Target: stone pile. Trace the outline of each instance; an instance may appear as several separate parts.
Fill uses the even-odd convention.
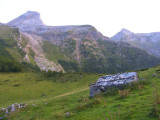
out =
[[[21,104],[23,103],[19,104],[15,103],[16,104],[13,104],[7,108],[4,108],[0,109],[0,114],[1,114],[3,115],[0,115],[4,117],[0,117],[0,120],[2,120],[9,114],[13,112],[17,111],[21,108],[25,108],[26,106],[26,104]]]

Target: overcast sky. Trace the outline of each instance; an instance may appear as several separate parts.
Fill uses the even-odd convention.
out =
[[[160,0],[0,0],[0,22],[5,23],[10,21],[11,20],[28,11],[28,10],[35,11],[39,12],[41,14],[41,18],[46,25],[51,25],[55,26],[64,25],[79,25],[88,24],[92,25],[98,29],[103,35],[110,37],[117,33],[118,32],[123,28],[125,28],[136,33],[153,32],[155,32],[160,31]]]

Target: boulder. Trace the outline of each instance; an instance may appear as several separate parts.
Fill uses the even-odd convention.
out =
[[[91,85],[90,86],[90,97],[92,97],[96,95],[94,94],[98,94],[105,91],[110,87],[114,86],[118,86],[119,87],[123,85],[129,84],[131,83],[139,80],[138,76],[136,72],[128,72],[124,73],[120,74],[120,73],[113,75],[107,75],[99,78],[97,82]]]

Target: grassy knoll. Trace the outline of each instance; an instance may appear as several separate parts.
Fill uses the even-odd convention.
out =
[[[63,77],[65,80],[60,79],[59,77],[46,80],[38,81],[36,80],[43,78],[38,75],[34,73],[29,73],[9,74],[7,75],[2,73],[0,78],[6,80],[7,76],[10,76],[10,81],[6,83],[1,82],[0,91],[2,94],[5,90],[5,95],[3,95],[0,103],[3,102],[2,106],[11,103],[10,98],[14,98],[12,102],[20,102],[29,101],[35,99],[40,99],[40,100],[28,102],[28,106],[26,108],[12,114],[7,118],[14,120],[75,120],[103,120],[107,119],[112,120],[155,120],[160,119],[160,103],[159,99],[160,87],[159,89],[160,83],[160,67],[155,67],[157,68],[153,68],[143,71],[139,71],[138,74],[142,82],[141,82],[133,87],[127,87],[125,91],[120,91],[116,94],[112,94],[116,91],[112,91],[111,95],[106,95],[102,94],[93,98],[88,97],[89,93],[89,89],[86,89],[89,83],[96,81],[99,75],[87,74],[79,75],[81,74],[65,74]],[[43,93],[47,94],[46,99],[41,99],[43,98],[39,96]],[[20,78],[21,75],[21,79],[17,79],[17,83],[14,81],[16,76]],[[16,84],[21,84],[17,88],[12,86]],[[157,76],[153,77],[156,72]],[[27,75],[29,77],[23,77]],[[80,79],[74,79],[78,77]],[[10,88],[13,91],[9,91]],[[50,91],[53,89],[55,91]],[[17,93],[15,95],[12,93]],[[20,93],[21,95],[21,100],[20,97]],[[48,98],[53,97],[50,99]]]

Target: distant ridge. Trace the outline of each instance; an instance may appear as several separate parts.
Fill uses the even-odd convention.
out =
[[[159,48],[160,42],[160,32],[144,33],[134,33],[129,31],[125,29],[122,29],[122,30],[112,37],[111,38],[112,41],[118,42],[122,41],[128,43],[132,46],[137,47],[144,50],[150,54],[154,55],[155,56],[160,58],[160,46]]]

